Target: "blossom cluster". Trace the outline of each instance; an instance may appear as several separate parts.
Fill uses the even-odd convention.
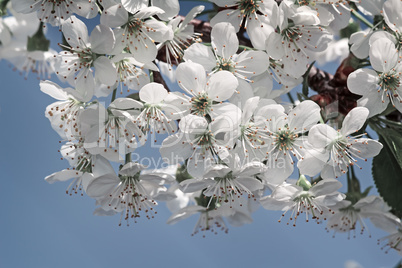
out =
[[[165,202],[172,213],[167,223],[172,224],[195,214],[200,215],[193,232],[228,230],[228,225],[239,226],[252,221],[252,214],[260,205],[267,210],[280,210],[287,223],[296,227],[297,220],[325,222],[328,231],[354,233],[360,224],[361,231],[367,228],[362,218],[369,219],[374,225],[389,232],[387,246],[402,253],[402,224],[382,198],[349,186],[357,180],[353,170],[359,167],[359,162],[377,156],[383,148],[383,144],[369,137],[364,131],[370,118],[383,118],[385,109],[402,112],[401,64],[402,50],[402,21],[400,13],[402,2],[398,0],[375,1],[267,0],[211,0],[215,8],[210,24],[210,33],[196,30],[195,18],[204,11],[204,6],[196,6],[184,17],[179,15],[180,5],[178,0],[74,0],[11,0],[7,7],[12,15],[0,18],[0,59],[8,60],[19,70],[27,75],[32,72],[45,79],[56,78],[60,81],[40,80],[40,90],[57,100],[46,108],[45,115],[63,142],[60,151],[71,167],[45,177],[48,182],[70,181],[66,194],[83,193],[96,200],[96,215],[120,215],[119,224],[134,222],[140,217],[154,218],[158,202]],[[358,96],[357,105],[346,114],[331,119],[322,104],[300,92],[298,101],[284,102],[284,97],[300,90],[300,84],[308,88],[307,79],[314,60],[324,61],[346,57],[348,41],[355,62],[349,64],[349,72],[343,79],[349,90]],[[137,161],[132,161],[132,155],[139,147],[158,148],[165,165],[150,168]],[[64,37],[58,52],[49,47],[45,29],[51,26],[58,27]],[[369,26],[351,34],[347,43],[343,42],[339,33],[354,26],[359,18]],[[101,22],[89,31],[87,21],[98,17]],[[348,192],[340,193],[345,173],[348,181]],[[171,90],[164,81],[169,77],[177,85]],[[366,18],[374,18],[372,24]]]

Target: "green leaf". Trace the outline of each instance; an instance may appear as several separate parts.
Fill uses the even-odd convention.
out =
[[[297,92],[297,97],[300,102],[304,101],[305,100],[309,100],[311,99],[302,93]]]
[[[48,51],[49,49],[50,44],[50,40],[46,39],[46,38],[43,32],[43,23],[41,22],[37,31],[33,36],[29,37],[28,36],[27,46],[27,50],[30,51]]]
[[[10,0],[0,0],[0,16],[4,16],[8,15],[7,10],[7,5],[9,1]]]
[[[186,164],[182,164],[177,168],[176,175],[176,181],[179,183],[185,180],[191,179],[193,178],[187,171],[187,166]]]
[[[369,186],[369,188],[368,186],[362,194],[362,196],[363,198],[368,196],[368,194],[373,187],[374,186]]]
[[[400,168],[402,168],[402,136],[401,132],[394,130],[396,129],[389,128],[385,128],[387,129],[377,129],[377,133],[382,137],[385,142],[390,150],[390,151],[395,159],[399,165]],[[385,145],[384,142],[380,142],[384,145]]]
[[[141,101],[139,97],[139,93],[133,93],[129,95],[125,98],[130,98],[136,100],[137,101]]]
[[[308,80],[308,76],[315,62],[314,60],[309,66],[307,70],[303,76],[303,82],[302,93],[306,96],[308,96],[309,89]]]
[[[354,21],[350,23],[349,22],[348,26],[340,30],[340,38],[350,38],[351,35],[356,32],[360,30],[360,26],[358,22]]]
[[[383,198],[386,203],[393,208],[393,213],[396,215],[402,215],[402,169],[396,157],[394,152],[395,148],[391,148],[384,136],[380,135],[379,140],[384,146],[380,153],[373,160],[372,170],[373,178],[379,193]],[[402,139],[397,132],[400,142],[397,146],[402,146]],[[400,155],[401,151],[396,152]],[[387,129],[383,131],[387,131],[391,129]],[[392,144],[397,145],[395,142]]]

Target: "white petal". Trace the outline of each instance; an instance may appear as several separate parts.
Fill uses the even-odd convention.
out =
[[[195,134],[200,134],[205,133],[207,128],[208,128],[208,124],[207,120],[203,117],[198,116],[191,114],[189,114],[180,120],[179,125],[180,131],[184,133]]]
[[[94,177],[98,177],[107,174],[113,174],[114,172],[114,170],[112,166],[108,160],[103,157],[99,155],[95,155],[97,156],[93,156],[93,166],[92,170]]]
[[[74,16],[71,16],[69,20],[64,21],[62,24],[62,31],[67,41],[71,46],[73,49],[82,48],[87,48],[85,47],[89,44],[89,40],[88,31],[86,25],[80,20]]]
[[[252,88],[251,83],[250,83],[238,77],[237,78],[239,85],[236,90],[238,92],[236,92],[227,100],[231,103],[237,106],[242,109],[243,108],[247,100],[254,97],[253,86]]]
[[[66,181],[72,178],[76,178],[82,176],[83,173],[79,171],[75,170],[68,170],[67,169],[57,172],[54,173],[50,175],[45,178],[46,181],[51,184],[55,182],[62,181]]]
[[[326,164],[324,166],[321,172],[321,176],[324,180],[329,179],[334,179],[338,178],[343,175],[339,166],[335,163],[334,163],[333,159],[329,159],[331,160]]]
[[[183,30],[187,28],[187,26],[192,19],[193,19],[200,13],[205,9],[205,7],[201,5],[193,7],[185,17],[185,18],[182,22],[179,27],[180,30]]]
[[[320,118],[320,108],[315,102],[308,100],[302,102],[289,112],[289,127],[291,131],[297,132],[301,132],[308,131],[312,126],[316,125]]]
[[[387,24],[393,31],[398,32],[402,32],[402,18],[400,12],[402,9],[402,5],[401,1],[397,0],[389,0],[385,2],[383,6],[384,18]]]
[[[218,23],[223,22],[227,22],[231,23],[234,27],[236,32],[238,32],[240,28],[243,17],[242,16],[238,10],[233,10],[227,9],[221,11],[216,15],[212,18],[210,22],[212,27]]]
[[[344,119],[342,126],[341,132],[343,136],[346,136],[351,134],[361,129],[366,121],[369,114],[369,110],[367,108],[363,107],[356,107],[349,112]]]
[[[359,69],[349,74],[347,81],[347,85],[349,90],[353,93],[360,95],[366,95],[370,91],[377,91],[377,85],[379,81],[378,75],[377,74],[374,70],[368,69]]]
[[[191,62],[185,62],[178,65],[176,71],[176,75],[179,86],[189,94],[194,96],[204,91],[206,83],[206,77],[205,70],[203,66],[199,64]]]
[[[212,158],[211,152],[207,151],[205,152],[201,152],[201,149],[196,149],[192,155],[189,159],[187,165],[187,170],[190,175],[194,177],[203,177],[203,176],[208,169],[213,165],[214,161]]]
[[[238,86],[238,82],[235,76],[231,73],[227,71],[219,71],[219,72],[212,74],[207,84],[206,92],[208,92],[208,96],[214,101],[220,102],[226,100],[232,96]]]
[[[118,98],[114,100],[109,106],[111,108],[123,110],[134,109],[141,109],[143,106],[144,105],[140,102],[130,98]]]
[[[297,166],[299,169],[301,174],[309,176],[314,176],[320,173],[322,170],[329,157],[329,152],[325,150],[321,150],[312,148],[310,150],[306,150],[306,152],[303,158],[298,161]]]
[[[140,62],[145,63],[153,61],[156,57],[157,53],[157,49],[155,44],[151,39],[151,38],[145,36],[145,34],[140,34],[142,35],[139,35],[135,38],[131,38],[129,43],[128,43],[130,50],[130,51],[134,56],[135,59]]]
[[[116,83],[117,71],[115,66],[110,59],[104,56],[100,56],[93,62],[96,71],[95,74],[95,78],[103,84],[110,86],[114,85]]]
[[[214,67],[215,69],[216,65],[216,60],[215,56],[212,51],[211,48],[199,43],[195,43],[185,50],[183,58],[186,61],[191,61],[195,63],[201,64],[205,69],[207,72],[211,72]]]
[[[231,117],[233,118],[233,122],[237,122],[240,123],[241,113],[241,111],[239,107],[231,103],[223,102],[225,103],[213,104],[212,107],[211,111],[210,116],[214,119],[220,116],[226,115],[225,116],[230,118]]]
[[[125,9],[129,12],[134,14],[138,12],[139,10],[144,9],[146,8],[148,4],[148,0],[138,0],[134,1],[130,0],[122,0],[121,2]]]
[[[138,173],[147,168],[146,166],[138,163],[132,162],[130,162],[126,164],[120,169],[119,174],[125,176],[133,176]]]
[[[379,154],[379,153],[383,147],[383,146],[380,142],[373,140],[364,138],[360,138],[360,139],[353,140],[353,141],[350,145],[349,150],[359,157],[364,158],[370,158],[375,156]]]
[[[265,50],[265,41],[271,33],[275,31],[273,27],[268,22],[265,18],[264,16],[259,15],[255,15],[255,19],[251,16],[250,15],[250,20],[247,20],[247,34],[248,34],[253,45],[255,49]]]
[[[49,80],[45,81],[41,81],[40,84],[40,90],[45,93],[57,100],[68,100],[69,98],[69,94],[62,88],[57,84],[51,81],[47,81]]]
[[[211,35],[211,44],[217,55],[223,57],[223,59],[228,60],[237,52],[239,43],[236,33],[235,29],[230,23],[222,22],[217,24],[212,28]]]
[[[83,69],[78,75],[75,83],[75,87],[78,92],[82,95],[82,100],[83,102],[87,102],[91,100],[93,96],[94,92],[95,84],[95,80],[92,73],[90,69]]]
[[[351,48],[351,52],[357,57],[360,59],[368,58],[369,54],[369,50],[370,48],[369,41],[371,34],[366,31],[358,31],[360,32],[356,32],[351,35],[349,40],[349,44],[352,44]]]
[[[268,37],[265,42],[266,48],[266,50],[269,56],[273,58],[278,60],[283,58],[285,56],[285,52],[284,45],[282,42],[282,37],[279,33],[273,32],[268,36]]]
[[[120,180],[115,174],[106,174],[91,181],[87,187],[86,193],[87,193],[89,197],[96,198],[103,197],[111,193],[115,187],[119,184]]]
[[[152,6],[148,7],[141,8],[141,10],[134,15],[135,18],[144,19],[151,17],[151,16],[161,14],[165,12],[160,8]],[[147,0],[146,0],[139,0],[144,2],[147,2]]]
[[[163,85],[156,83],[150,83],[146,85],[139,91],[139,96],[142,101],[146,103],[153,104],[157,104],[161,103],[168,94],[167,90],[165,89]]]
[[[186,140],[184,136],[180,136],[177,134],[168,137],[164,140],[160,149],[160,153],[164,162],[168,163],[169,164],[176,164],[184,162],[184,161],[190,157],[193,151],[192,147]]]
[[[167,221],[167,224],[174,224],[181,220],[183,220],[193,215],[201,212],[206,210],[206,208],[201,206],[192,206],[188,207],[184,207],[183,209],[181,209],[172,215],[171,215]]]
[[[269,65],[269,57],[265,52],[261,51],[242,51],[236,59],[236,63],[235,67],[238,74],[244,75],[246,79],[260,74],[264,72],[268,69]]]
[[[367,117],[371,117],[384,111],[388,106],[389,102],[390,102],[388,97],[384,98],[381,91],[379,92],[376,90],[370,90],[361,98],[357,101],[358,106],[362,106],[367,108],[368,110],[369,108],[369,116]]]
[[[115,43],[115,39],[114,34],[111,28],[108,27],[103,25],[97,25],[91,33],[90,40],[91,46],[91,50],[96,53],[101,54],[110,54],[113,48]]]
[[[398,61],[398,51],[395,47],[395,44],[390,40],[386,38],[382,38],[377,40],[371,44],[370,51],[369,50],[370,62],[374,69],[379,72],[387,72],[393,68]]]
[[[289,201],[281,201],[274,198],[270,196],[266,196],[266,197],[260,199],[260,203],[264,209],[271,210],[283,210],[287,207],[291,206],[293,202]]]
[[[146,31],[147,35],[152,39],[157,42],[161,43],[166,41],[167,40],[172,40],[174,36],[174,34],[172,30],[164,23],[160,21],[154,20],[147,20],[144,22],[143,33],[146,28],[147,32]]]
[[[311,188],[310,188],[309,192],[311,192],[315,197],[323,195],[327,195],[332,193],[338,190],[342,187],[342,182],[341,184],[338,180],[332,179],[325,179],[327,180],[322,180],[315,185]]]
[[[239,178],[235,180],[237,181],[236,182],[242,185],[247,189],[252,192],[263,189],[264,187],[262,183],[258,180],[254,178]]]
[[[85,192],[87,191],[87,188],[90,182],[92,182],[95,177],[94,174],[88,173],[84,173],[82,177],[81,176],[81,181],[82,187]]]
[[[128,12],[120,5],[122,4],[117,4],[105,9],[100,18],[101,25],[102,24],[113,28],[121,26],[128,22]]]
[[[168,21],[177,15],[178,15],[180,8],[179,1],[177,0],[152,0],[152,5],[153,5],[160,8],[166,12],[158,15],[158,17],[162,20]]]
[[[237,5],[237,1],[235,0],[212,0],[210,1],[221,7],[229,7]]]
[[[221,177],[221,178],[225,176],[225,175],[231,171],[230,168],[224,165],[218,164],[211,166],[211,168],[207,170],[205,174],[204,175],[205,178],[210,178]]]
[[[325,124],[320,124],[313,126],[310,130],[308,136],[308,141],[314,148],[321,149],[325,148],[334,140],[338,137],[338,133],[336,130],[329,126]]]
[[[205,189],[209,184],[210,186],[210,180],[202,178],[192,178],[194,179],[189,179],[182,181],[179,185],[179,189],[184,193],[191,193]]]
[[[254,98],[249,98],[245,103],[243,110],[241,122],[244,124],[248,123],[250,120],[254,112],[258,107],[258,104],[260,100],[260,97],[252,97]]]
[[[268,160],[266,166],[267,164],[267,170],[264,174],[264,178],[268,181],[266,182],[276,185],[278,185],[285,181],[293,172],[294,166],[293,159],[292,161],[291,157],[288,152],[286,152],[286,156],[282,150],[282,152],[276,153],[272,155],[271,156]]]

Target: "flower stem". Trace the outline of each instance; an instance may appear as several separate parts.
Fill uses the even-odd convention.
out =
[[[293,96],[289,93],[287,93],[287,95],[291,103],[294,104],[295,102]]]
[[[152,70],[149,70],[150,81],[151,83],[154,82],[154,74]]]
[[[125,164],[126,164],[132,161],[131,153],[127,153],[125,156]]]
[[[364,24],[369,27],[372,28],[374,27],[373,24],[364,17],[361,14],[354,10],[352,10],[351,13],[359,20]]]
[[[117,88],[113,90],[111,102],[113,102],[116,98]]]

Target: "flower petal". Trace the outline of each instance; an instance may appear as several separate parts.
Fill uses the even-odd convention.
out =
[[[83,173],[79,171],[75,170],[68,170],[67,169],[57,172],[54,173],[50,175],[45,178],[46,181],[51,184],[55,182],[62,181],[66,181],[72,178],[76,178],[82,176]]]
[[[341,184],[338,180],[332,179],[325,179],[327,180],[322,180],[312,187],[309,191],[310,192],[316,197],[323,195],[327,195],[332,193],[338,190],[342,187],[342,182]]]
[[[235,76],[231,73],[227,71],[219,71],[219,72],[212,74],[208,82],[205,90],[210,98],[214,101],[220,102],[229,99],[233,94],[238,86],[238,81]]]
[[[65,20],[62,24],[62,31],[69,45],[74,49],[81,48],[81,49],[85,48],[90,45],[89,44],[89,40],[88,31],[86,25],[80,20],[74,16],[71,16],[69,20]]]
[[[308,100],[302,102],[289,112],[289,127],[291,131],[298,133],[304,132],[309,130],[312,126],[316,125],[320,118],[320,108],[315,102]]]
[[[206,83],[206,75],[205,70],[203,66],[199,64],[191,62],[185,62],[178,65],[176,71],[176,75],[179,86],[189,94],[194,96],[204,91]]]
[[[228,60],[234,55],[235,55],[238,49],[239,43],[236,33],[235,29],[230,23],[224,22],[220,22],[215,25],[212,29],[211,34],[211,44],[217,55],[222,57],[224,60]]]
[[[183,58],[186,61],[191,61],[195,63],[201,64],[205,69],[207,72],[211,72],[214,67],[215,69],[216,65],[216,59],[210,47],[197,43],[193,44],[189,47],[189,48],[185,50]]]
[[[314,148],[321,149],[327,147],[334,140],[338,137],[338,133],[336,130],[329,126],[325,124],[320,124],[313,126],[310,130],[308,136],[308,141]]]
[[[363,107],[356,107],[349,112],[344,119],[342,126],[341,132],[343,136],[346,136],[356,132],[361,129],[366,121],[369,114],[369,110],[367,108]]]
[[[87,187],[86,192],[90,197],[94,198],[98,198],[103,197],[111,193],[116,186],[120,183],[120,179],[114,174],[107,174],[96,178],[89,183]]]
[[[367,95],[369,91],[377,91],[377,84],[379,83],[379,79],[377,74],[374,70],[368,69],[359,69],[349,74],[347,81],[347,85],[349,90],[353,93],[360,95]]]
[[[91,33],[90,40],[91,46],[91,50],[96,53],[101,54],[109,54],[111,53],[115,43],[115,39],[114,34],[111,28],[108,27],[101,24],[97,25]]]
[[[115,66],[111,61],[110,59],[104,56],[100,56],[93,62],[96,71],[95,74],[95,78],[103,84],[108,85],[106,86],[111,86],[115,84],[117,79],[117,71]]]
[[[142,101],[146,103],[153,104],[157,104],[161,103],[168,94],[167,90],[166,90],[162,84],[154,83],[150,83],[146,85],[139,91],[139,96]]]
[[[379,72],[387,72],[391,70],[395,66],[398,61],[398,51],[396,48],[394,43],[390,40],[386,38],[382,38],[375,41],[371,44],[369,54],[370,58],[370,62],[373,68],[374,69]]]

